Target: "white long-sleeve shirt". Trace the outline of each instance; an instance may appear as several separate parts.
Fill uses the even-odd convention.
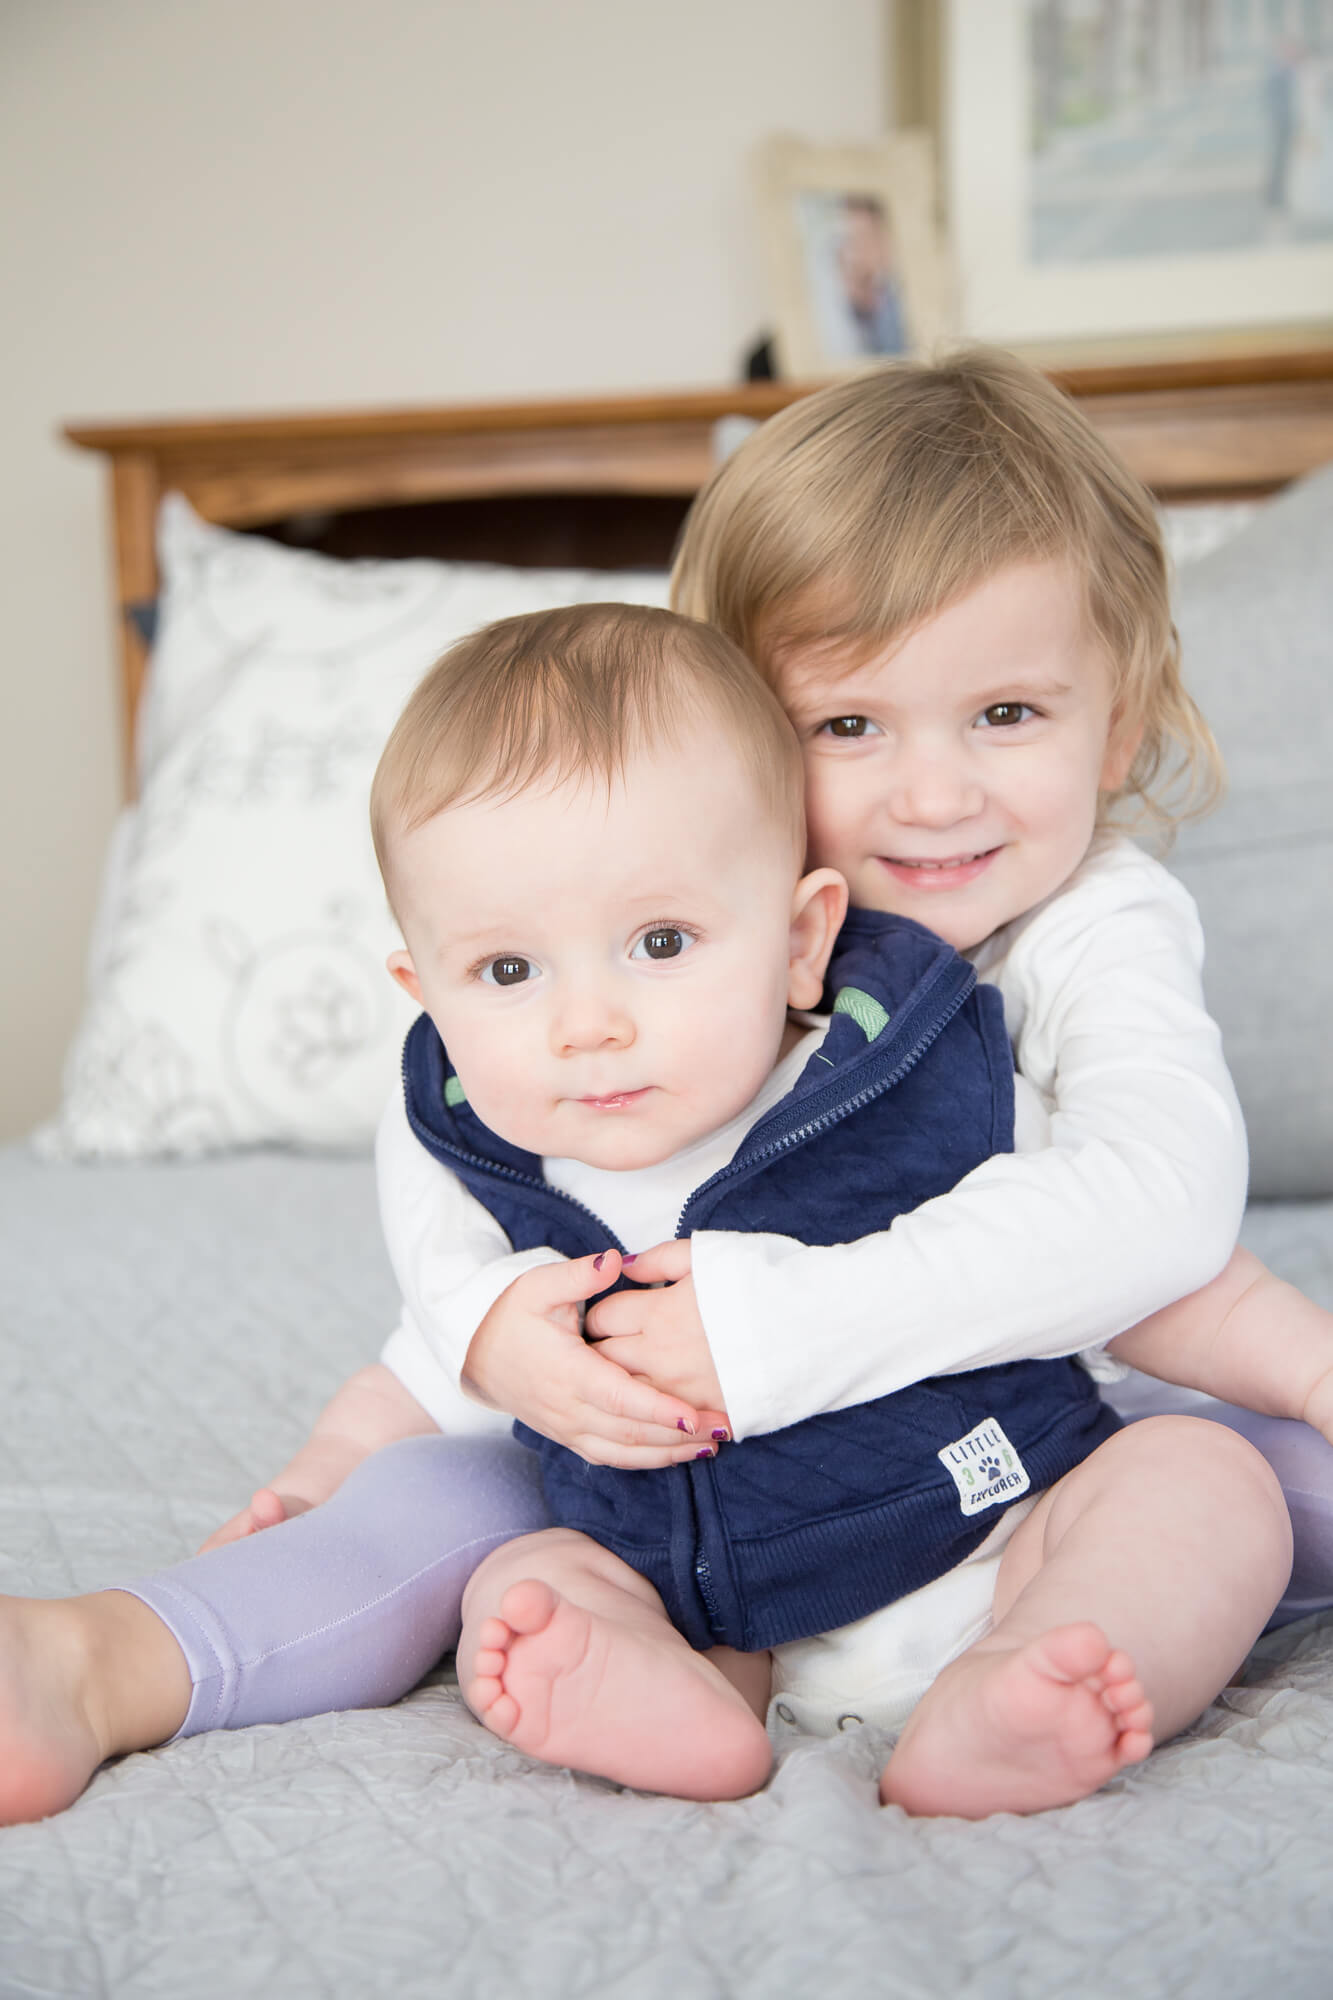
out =
[[[742,1437],[892,1392],[927,1376],[1022,1358],[1088,1351],[1217,1275],[1232,1251],[1244,1206],[1247,1164],[1242,1117],[1201,991],[1202,934],[1192,899],[1167,871],[1122,837],[1098,842],[1070,881],[1045,903],[993,936],[975,956],[980,976],[1000,987],[1019,1074],[1032,1088],[1020,1097],[1020,1151],[989,1159],[949,1192],[898,1218],[889,1230],[849,1245],[811,1248],[785,1236],[703,1231],[692,1236],[694,1286],[735,1436]],[[506,1421],[472,1401],[457,1386],[469,1343],[485,1312],[518,1273],[557,1255],[540,1249],[516,1255],[491,1215],[414,1139],[398,1098],[387,1110],[376,1149],[386,1241],[404,1296],[403,1318],[381,1357],[444,1429],[504,1429]]]

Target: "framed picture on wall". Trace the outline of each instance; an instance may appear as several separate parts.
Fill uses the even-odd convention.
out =
[[[899,112],[936,126],[964,330],[981,338],[1039,342],[1191,333],[1223,342],[1228,332],[1288,331],[1309,343],[1319,323],[1333,335],[1333,7],[1328,0],[892,0]]]
[[[779,374],[792,379],[813,379],[856,370],[927,350],[952,329],[951,291],[936,223],[933,143],[928,133],[902,133],[872,145],[826,148],[783,136],[765,142],[757,162],[759,198],[776,320],[775,345]]]

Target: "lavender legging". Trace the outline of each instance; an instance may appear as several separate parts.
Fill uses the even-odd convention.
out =
[[[538,1457],[509,1439],[418,1437],[388,1447],[361,1465],[329,1502],[287,1523],[123,1587],[151,1607],[177,1638],[190,1668],[194,1692],[181,1736],[344,1709],[389,1705],[410,1690],[458,1640],[463,1587],[484,1556],[504,1542],[550,1524],[538,1482]],[[1227,1423],[1249,1438],[1270,1460],[1283,1483],[1295,1530],[1296,1560],[1289,1588],[1271,1623],[1277,1626],[1333,1604],[1333,1448],[1307,1426],[1255,1415],[1141,1379],[1113,1396],[1128,1417],[1184,1411]]]
[[[180,1735],[393,1703],[414,1687],[459,1637],[464,1586],[485,1555],[506,1541],[549,1525],[535,1454],[507,1438],[425,1436],[402,1440],[364,1461],[327,1503],[272,1528],[122,1587],[153,1609],[178,1640],[189,1666],[194,1692]]]

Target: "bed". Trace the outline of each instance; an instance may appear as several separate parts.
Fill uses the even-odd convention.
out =
[[[365,1124],[384,1080],[368,1056],[398,1034],[356,983],[378,946],[360,839],[318,816],[358,785],[431,626],[590,587],[584,569],[612,572],[601,587],[653,597],[688,500],[729,440],[800,390],[764,387],[582,404],[72,428],[110,466],[129,797],[92,953],[92,999],[60,1113],[40,1143],[0,1150],[0,1582],[48,1596],[98,1586],[183,1557],[286,1457],[335,1383],[374,1353],[396,1303],[379,1239]],[[1325,1883],[1333,1826],[1333,1615],[1273,1633],[1196,1727],[1090,1800],[1031,1820],[912,1822],[873,1803],[883,1746],[861,1731],[827,1742],[782,1735],[774,1779],[756,1798],[712,1807],[655,1799],[533,1765],[481,1730],[462,1707],[448,1662],[400,1706],[198,1738],[106,1767],[67,1815],[0,1834],[0,1993],[19,1995],[609,1995],[960,1994],[989,1996],[1327,1994],[1333,1923]],[[1255,1137],[1255,1192],[1245,1239],[1280,1270],[1333,1307],[1333,1082],[1321,1027],[1333,995],[1326,931],[1330,812],[1333,482],[1333,353],[1293,353],[1066,372],[1064,382],[1168,503],[1181,547],[1230,531],[1226,547],[1181,563],[1181,626],[1237,775],[1219,830],[1185,842],[1179,864],[1220,938],[1215,992]],[[179,912],[195,912],[202,873],[245,851],[237,902],[212,910],[200,964],[180,966]],[[283,877],[292,798],[319,834]],[[141,1013],[168,973],[181,983],[183,1023]],[[320,709],[303,734],[274,695]],[[1254,840],[1275,818],[1281,870]],[[327,621],[296,644],[296,616]]]

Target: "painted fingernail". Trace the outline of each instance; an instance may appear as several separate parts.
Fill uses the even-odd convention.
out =
[[[711,1433],[712,1438],[719,1443],[731,1441],[729,1432],[724,1429],[714,1429]]]
[[[677,1429],[691,1436],[696,1435],[695,1427],[689,1424],[685,1419],[681,1418],[677,1420]]]
[[[626,1253],[622,1255],[622,1265],[629,1265],[637,1261],[637,1253]]]
[[[600,1254],[594,1259],[593,1266],[594,1270],[600,1271],[605,1260],[606,1252]]]
[[[696,1460],[703,1460],[712,1459],[716,1454],[716,1447],[707,1447],[696,1452]]]

